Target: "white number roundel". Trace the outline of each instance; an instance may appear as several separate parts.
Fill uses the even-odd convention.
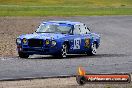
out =
[[[82,38],[77,38],[75,39],[74,40],[74,45],[73,49],[80,49],[81,39]]]

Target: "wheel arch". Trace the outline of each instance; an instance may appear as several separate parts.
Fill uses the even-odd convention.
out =
[[[64,41],[63,44],[66,44],[69,50],[70,46],[70,42],[68,41]]]
[[[96,44],[96,48],[100,47],[99,46],[98,42],[95,40],[92,42]]]

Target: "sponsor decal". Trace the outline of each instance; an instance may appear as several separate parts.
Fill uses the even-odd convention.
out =
[[[85,41],[85,48],[89,48],[90,44],[90,39],[86,38]]]
[[[76,76],[76,80],[79,85],[82,85],[86,83],[130,83],[131,81],[131,77],[129,73],[122,73],[108,74],[86,74],[85,70],[83,68],[79,67],[78,70],[78,75]]]

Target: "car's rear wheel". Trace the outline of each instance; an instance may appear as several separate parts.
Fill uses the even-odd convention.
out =
[[[29,54],[21,52],[18,52],[20,58],[28,58],[29,56]]]
[[[97,47],[96,43],[92,43],[91,47],[90,48],[89,52],[86,52],[88,53],[86,54],[91,56],[96,54],[97,52]]]

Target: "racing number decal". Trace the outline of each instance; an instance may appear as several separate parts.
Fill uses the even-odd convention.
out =
[[[81,39],[80,38],[76,38],[75,40],[74,38],[74,48],[72,49],[80,49]]]

